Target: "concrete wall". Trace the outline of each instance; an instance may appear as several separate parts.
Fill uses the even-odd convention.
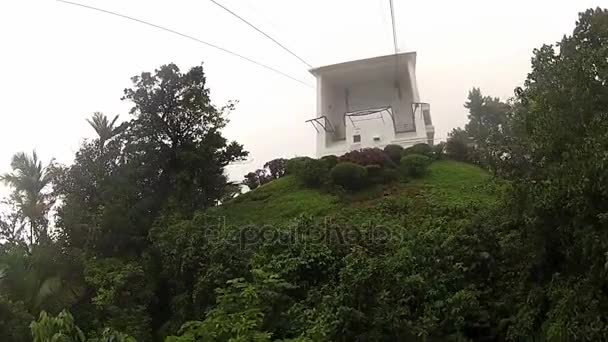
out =
[[[317,156],[331,155],[341,155],[351,150],[370,147],[377,147],[381,148],[389,144],[399,144],[405,147],[424,142],[428,142],[427,130],[433,128],[425,126],[422,109],[414,110],[412,103],[420,101],[416,82],[415,58],[407,63],[403,63],[398,70],[393,69],[387,70],[387,65],[383,66],[383,73],[378,73],[367,71],[369,76],[377,78],[368,80],[363,77],[356,77],[362,74],[356,68],[350,69],[346,67],[326,78],[323,74],[317,74],[317,117],[326,115],[336,132],[326,132],[321,130],[317,135]],[[388,106],[392,107],[393,117],[386,112],[357,117],[353,117],[354,125],[349,118],[344,117],[345,113]],[[361,141],[357,143],[353,140],[355,135],[361,136]],[[398,80],[394,79],[396,74],[400,76]]]

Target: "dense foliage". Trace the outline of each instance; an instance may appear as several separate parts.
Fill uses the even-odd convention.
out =
[[[201,66],[184,73],[171,64],[135,77],[124,98],[132,103],[131,118],[121,123],[96,112],[89,121],[98,136],[82,143],[72,165],[43,164],[35,153],[17,153],[2,180],[14,190],[7,200],[9,210],[0,219],[0,340],[5,341],[354,341],[433,341],[608,340],[607,246],[608,190],[608,10],[594,9],[581,14],[573,33],[554,46],[546,45],[534,51],[531,74],[507,104],[472,89],[465,105],[471,115],[465,128],[453,130],[444,148],[415,147],[434,158],[410,154],[404,157],[408,171],[423,158],[428,171],[416,179],[397,180],[394,148],[357,150],[340,157],[277,159],[266,164],[263,173],[253,172],[252,184],[267,184],[242,195],[238,184],[227,181],[225,166],[248,155],[240,144],[227,141],[221,133],[233,104],[220,108],[212,105]],[[347,188],[347,192],[335,191],[337,185]]]
[[[431,158],[425,155],[417,154],[410,153],[401,158],[400,166],[407,175],[411,177],[420,177],[426,174],[428,167],[432,160]]]
[[[330,174],[331,179],[334,183],[343,187],[349,190],[356,190],[362,188],[366,184],[368,173],[368,169],[360,165],[349,162],[339,162],[335,167],[331,169]],[[372,166],[378,167],[376,164]]]
[[[383,150],[376,148],[363,148],[365,149],[355,150],[346,153],[338,158],[339,162],[349,162],[365,166],[369,165],[390,166],[395,165],[390,158]]]
[[[399,163],[404,149],[401,145],[390,144],[384,147],[384,151],[388,156],[394,163]]]
[[[406,156],[414,154],[416,155],[420,155],[430,157],[432,157],[433,153],[432,147],[429,145],[425,143],[419,143],[414,145],[403,150],[402,155],[402,156]]]

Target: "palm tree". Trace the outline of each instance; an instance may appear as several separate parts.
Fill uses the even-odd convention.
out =
[[[125,123],[115,128],[116,121],[117,121],[120,115],[117,115],[110,121],[106,115],[100,112],[94,112],[91,119],[86,119],[90,126],[95,130],[98,135],[100,146],[102,146],[110,139],[114,136],[122,132],[126,127]]]
[[[7,173],[0,176],[0,180],[14,189],[11,198],[18,210],[18,214],[29,223],[30,231],[30,242],[33,246],[34,241],[39,241],[42,236],[46,237],[47,233],[46,229],[48,221],[46,216],[53,203],[52,197],[49,193],[44,191],[51,182],[52,179],[51,164],[44,168],[38,158],[37,154],[34,150],[31,155],[21,152],[14,155],[11,162],[12,173]]]

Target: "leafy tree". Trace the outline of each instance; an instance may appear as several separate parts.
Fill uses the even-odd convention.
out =
[[[31,327],[33,339],[33,342],[62,341],[69,342],[86,342],[86,338],[83,332],[74,323],[73,317],[67,312],[63,311],[56,317],[49,316],[45,311],[41,313],[38,321],[32,322]]]
[[[242,184],[247,186],[251,190],[253,190],[260,186],[269,182],[274,179],[271,175],[269,175],[266,169],[258,169],[254,172],[251,172],[245,175]]]
[[[468,95],[468,100],[464,105],[469,111],[468,117],[469,121],[465,126],[465,130],[475,143],[480,147],[484,147],[488,142],[488,140],[493,133],[499,132],[507,119],[507,114],[510,108],[506,103],[501,102],[499,98],[495,98],[487,96],[483,96],[479,88],[473,88]]]
[[[285,174],[287,160],[283,158],[278,158],[270,161],[264,164],[264,168],[268,169],[270,176],[273,179],[277,179],[281,177]]]
[[[470,156],[470,142],[469,137],[466,131],[460,128],[455,128],[448,134],[448,138],[445,146],[446,154],[453,159],[461,161],[465,161],[469,160]]]
[[[35,317],[28,313],[22,302],[18,302],[14,303],[3,295],[0,295],[0,340],[8,342],[15,342],[28,341],[30,336],[29,324],[33,319]]]
[[[518,337],[520,332],[540,331],[540,335],[549,340],[568,340],[575,339],[602,340],[608,336],[608,329],[605,323],[594,319],[603,315],[604,306],[608,301],[600,280],[605,272],[606,258],[604,246],[608,240],[604,227],[607,200],[605,151],[608,147],[608,117],[606,113],[608,102],[608,62],[605,57],[608,50],[608,10],[592,9],[581,14],[572,35],[564,37],[558,44],[559,49],[547,44],[533,52],[532,69],[523,87],[517,90],[517,107],[509,123],[510,133],[502,149],[504,162],[500,165],[504,176],[509,176],[514,186],[511,201],[515,224],[523,225],[521,235],[526,237],[529,246],[518,253],[528,256],[521,273],[528,275],[521,281],[529,285],[520,292],[531,294],[522,297],[511,334]],[[536,303],[546,303],[539,308]]]
[[[150,183],[151,196],[162,204],[167,204],[176,211],[189,216],[194,210],[205,208],[215,205],[220,197],[227,180],[223,170],[228,163],[245,158],[247,154],[237,142],[228,143],[221,133],[227,122],[224,114],[235,106],[231,103],[222,108],[217,108],[211,103],[202,66],[195,67],[183,74],[175,64],[163,65],[153,73],[146,72],[132,78],[133,88],[125,89],[123,99],[130,100],[134,105],[130,112],[136,118],[130,122],[126,152],[131,155],[131,164],[145,168],[144,179]]]
[[[253,190],[257,188],[260,184],[260,180],[257,173],[255,172],[249,172],[249,173],[245,175],[242,184],[246,186],[251,190]]]
[[[148,340],[150,335],[150,318],[147,311],[153,295],[153,285],[148,283],[148,279],[144,274],[144,268],[136,262],[127,262],[114,258],[106,258],[99,260],[92,260],[87,263],[85,271],[85,279],[96,291],[96,295],[91,299],[97,311],[98,320],[94,325],[98,327],[104,327],[108,326],[122,331],[126,331],[141,340]]]
[[[63,311],[54,317],[49,315],[45,312],[42,312],[38,320],[31,323],[31,329],[34,342],[46,342],[50,341],[73,342],[136,342],[134,338],[126,334],[115,331],[109,328],[105,328],[98,337],[87,338],[81,329],[75,324],[73,316],[68,311]]]

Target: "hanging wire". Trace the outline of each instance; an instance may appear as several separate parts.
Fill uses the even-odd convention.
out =
[[[314,67],[310,63],[306,62],[303,58],[300,57],[291,50],[263,31],[233,11],[224,6],[215,0],[208,0],[216,5],[226,11],[246,24],[258,32],[266,37],[287,52],[312,69]]]
[[[136,18],[115,12],[91,6],[74,2],[63,0],[56,0],[56,1],[71,5],[85,8],[112,15],[133,21],[159,29],[194,41],[232,55],[247,61],[251,63],[276,73],[309,87],[314,88],[312,85],[288,74],[265,64],[256,61],[252,59],[214,44],[202,40],[193,36],[176,31],[172,29]]]

